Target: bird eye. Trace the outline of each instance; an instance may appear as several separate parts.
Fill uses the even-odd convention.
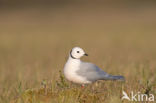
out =
[[[79,53],[79,51],[76,52]]]

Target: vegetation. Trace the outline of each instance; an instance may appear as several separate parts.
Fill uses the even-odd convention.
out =
[[[93,10],[93,4],[86,6],[82,5],[80,9],[78,5],[70,6],[64,6],[53,8],[29,8],[1,10],[0,21],[0,96],[0,103],[127,103],[127,100],[121,100],[123,90],[129,95],[131,91],[136,93],[138,92],[148,94],[154,94],[156,97],[156,48],[155,46],[156,42],[155,37],[156,39],[156,16],[155,12],[156,8],[151,6],[147,7],[137,7],[131,8],[121,7],[105,7],[98,5]],[[84,61],[88,61],[96,64],[105,71],[111,74],[116,74],[125,76],[126,80],[125,82],[115,81],[99,81],[95,83],[87,85],[82,89],[80,85],[71,83],[65,79],[62,73],[64,65],[68,57],[69,50],[75,46],[81,46],[90,56],[82,58]]]

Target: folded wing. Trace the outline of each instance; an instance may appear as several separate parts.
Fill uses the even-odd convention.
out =
[[[93,82],[99,80],[124,80],[124,77],[122,76],[113,76],[108,74],[101,69],[97,66],[94,64],[85,62],[81,62],[80,67],[80,68],[76,73],[79,75],[84,77],[88,80]]]

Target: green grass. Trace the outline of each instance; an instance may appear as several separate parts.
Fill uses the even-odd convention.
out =
[[[129,95],[131,91],[150,94],[151,93],[156,96],[156,49],[155,45],[156,31],[156,20],[155,22],[156,15],[154,14],[155,8],[145,8],[144,11],[138,11],[143,9],[136,9],[136,13],[127,8],[123,10],[122,8],[112,9],[108,8],[108,11],[102,8],[98,8],[90,11],[90,7],[79,9],[76,7],[69,7],[71,6],[63,8],[32,9],[10,10],[6,10],[0,17],[0,60],[0,103],[78,103],[127,103],[128,101],[121,101],[122,93],[124,89]],[[80,85],[71,83],[65,79],[61,72],[68,57],[69,52],[73,46],[81,46],[89,55],[89,57],[81,58],[85,61],[88,61],[96,64],[105,71],[114,75],[121,75],[125,76],[126,80],[125,82],[113,81],[99,81],[95,83],[87,85],[82,89]],[[141,18],[143,14],[145,18]]]

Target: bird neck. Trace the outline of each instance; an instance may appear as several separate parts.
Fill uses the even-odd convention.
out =
[[[69,56],[68,61],[71,62],[80,63],[81,60],[76,58],[77,59],[70,57],[72,56]]]
[[[71,69],[69,70],[74,70],[78,68],[81,62],[80,59],[74,59],[70,57],[69,57],[65,65],[66,70],[69,69],[67,70]]]

